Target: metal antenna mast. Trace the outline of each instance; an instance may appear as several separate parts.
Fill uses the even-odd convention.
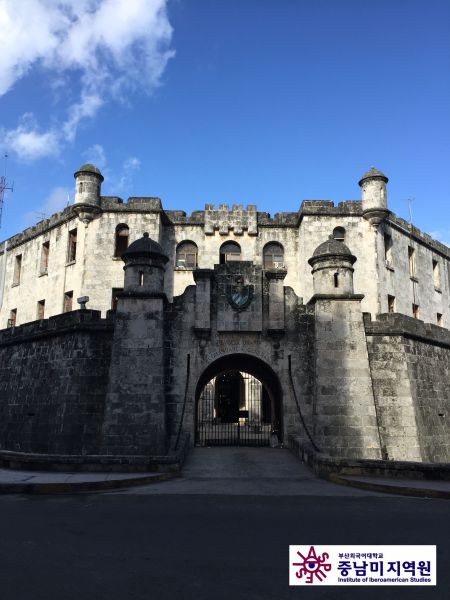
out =
[[[6,174],[6,168],[8,155],[6,153],[4,156],[5,162],[4,175],[0,176],[0,228],[1,224],[3,209],[5,194],[6,191],[10,191],[13,192],[13,184],[9,185],[7,181]]]

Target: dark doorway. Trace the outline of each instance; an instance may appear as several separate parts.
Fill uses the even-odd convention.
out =
[[[202,376],[197,387],[196,400],[196,444],[204,446],[223,445],[259,446],[278,445],[282,440],[280,421],[281,392],[277,377],[270,368],[256,358],[246,356],[249,360],[241,361],[242,369],[230,368],[225,367],[236,367],[239,361],[234,357],[225,357],[209,367]]]
[[[237,371],[227,371],[217,377],[215,381],[214,391],[215,411],[216,419],[223,423],[234,423],[238,421],[239,417],[239,412],[241,405],[241,389],[244,382],[241,373]]]

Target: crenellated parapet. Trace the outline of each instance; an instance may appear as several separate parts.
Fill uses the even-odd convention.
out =
[[[235,235],[242,235],[245,230],[250,235],[257,236],[257,213],[255,205],[247,205],[246,209],[241,205],[233,205],[231,211],[227,204],[221,204],[217,209],[214,205],[208,204],[205,207],[205,235],[212,235],[218,230],[220,235],[228,235],[231,229]]]

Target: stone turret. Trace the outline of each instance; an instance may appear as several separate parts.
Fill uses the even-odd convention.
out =
[[[150,238],[146,231],[141,238],[131,244],[126,251],[122,254],[122,258],[125,263],[124,269],[125,273],[124,286],[124,291],[128,296],[133,295],[144,296],[153,295],[162,295],[164,290],[164,267],[168,260],[159,244]]]
[[[353,293],[353,268],[356,258],[346,245],[330,236],[328,240],[318,246],[309,260],[314,280],[314,295],[309,303],[314,306],[315,318],[315,404],[316,418],[314,426],[314,441],[325,454],[368,459],[381,457],[381,453],[373,393],[361,306],[362,295]],[[358,423],[358,427],[347,426],[349,417]]]
[[[104,179],[99,169],[91,164],[84,164],[74,173],[75,181],[75,191],[74,208],[80,220],[87,226],[97,213],[101,212],[100,203],[101,185]]]
[[[318,246],[311,257],[308,262],[312,267],[313,283],[314,295],[352,295],[354,291],[353,288],[353,265],[357,260],[348,247],[342,242],[335,239],[330,235],[329,239]]]
[[[164,387],[164,266],[168,260],[159,244],[144,233],[143,237],[132,243],[123,254],[125,276],[124,291],[118,294],[118,300],[108,390],[105,405],[105,416],[103,430],[103,451],[107,454],[140,455],[161,455],[166,453],[167,447]]]
[[[76,182],[75,189],[75,204],[87,204],[100,205],[100,200],[101,184],[104,179],[99,169],[91,164],[84,164],[73,174]]]
[[[387,198],[386,185],[389,179],[381,172],[372,166],[362,177],[359,182],[359,186],[361,187],[362,197],[363,216],[373,225],[378,225],[389,213],[387,206]]]

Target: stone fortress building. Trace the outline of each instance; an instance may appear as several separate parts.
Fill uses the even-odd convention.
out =
[[[359,181],[362,199],[335,203],[327,200],[304,200],[298,212],[271,215],[257,211],[255,206],[208,206],[187,216],[185,212],[164,210],[158,197],[132,197],[127,200],[101,195],[102,174],[89,163],[75,172],[75,204],[0,244],[0,450],[55,455],[168,456],[183,438],[202,445],[277,445],[296,435],[324,456],[445,463],[450,457],[448,409],[450,393],[450,249],[390,212],[387,205],[387,176],[371,167]]]

